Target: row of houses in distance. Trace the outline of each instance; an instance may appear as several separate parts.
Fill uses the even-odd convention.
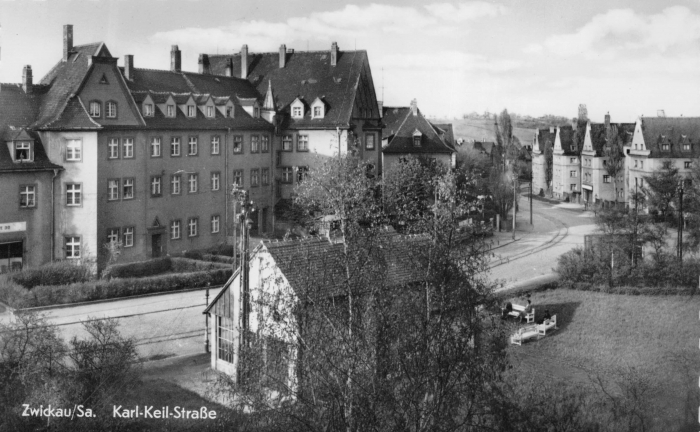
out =
[[[340,154],[352,154],[364,160],[375,175],[382,175],[383,166],[404,154],[416,154],[453,164],[452,125],[433,125],[425,119],[414,102],[411,107],[387,108],[376,97],[368,56],[365,50],[343,51],[334,43],[328,51],[298,52],[282,45],[277,53],[250,53],[245,45],[236,55],[200,55],[198,72],[182,71],[180,48],[171,46],[169,69],[158,70],[138,68],[134,55],[125,55],[121,67],[103,42],[73,45],[73,26],[65,25],[63,32],[63,56],[41,80],[34,81],[31,66],[25,66],[21,84],[0,84],[0,133],[5,145],[0,146],[0,272],[63,259],[77,260],[96,259],[99,268],[109,259],[108,244],[120,244],[122,261],[133,261],[231,243],[234,227],[230,193],[234,184],[248,191],[254,204],[252,234],[259,237],[273,236],[282,224],[275,212],[312,167]]]

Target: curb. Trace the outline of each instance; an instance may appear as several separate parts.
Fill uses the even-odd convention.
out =
[[[223,286],[219,286],[194,288],[182,290],[158,292],[159,293],[141,294],[137,295],[96,300],[84,302],[71,303],[24,308],[17,309],[13,309],[8,306],[9,311],[39,311],[51,309],[59,309],[82,306],[87,305],[96,304],[139,298],[152,297],[164,295],[190,292],[195,291],[203,291],[207,289],[214,289],[223,288]]]

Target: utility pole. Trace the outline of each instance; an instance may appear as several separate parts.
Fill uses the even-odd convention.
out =
[[[638,180],[635,176],[635,192],[634,196],[635,204],[635,218],[634,229],[632,263],[633,267],[636,266],[637,239],[638,219],[638,203],[639,199],[638,190]]]
[[[683,196],[684,192],[683,185],[683,178],[680,181],[680,197],[679,195],[680,201],[679,221],[678,242],[678,250],[679,262],[682,267],[683,252],[682,248],[683,236]]]
[[[514,193],[513,206],[513,218],[512,235],[512,239],[515,240],[516,218],[516,211],[517,199],[516,184],[518,183],[518,179],[514,172],[513,175],[513,189]]]
[[[532,162],[532,147],[530,150],[530,185],[529,189],[530,193],[529,199],[530,203],[530,224],[533,225],[532,215],[533,209],[533,183]]]

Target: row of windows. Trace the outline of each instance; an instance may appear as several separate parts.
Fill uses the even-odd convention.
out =
[[[184,228],[188,237],[195,237],[199,235],[199,218],[195,217],[187,218]],[[170,239],[175,240],[181,239],[183,234],[182,231],[183,227],[180,218],[175,220],[171,220],[169,225]],[[219,233],[221,226],[221,220],[219,215],[212,215],[210,219],[210,232],[213,234]]]
[[[103,116],[102,103],[103,102],[94,100],[89,102],[88,110],[90,117],[96,118],[100,118]],[[104,117],[113,119],[117,118],[117,103],[113,101],[107,101],[104,106]]]
[[[134,142],[133,138],[110,138],[108,145],[108,159],[129,158],[134,158]],[[270,150],[270,137],[267,135],[252,135],[250,138],[250,153],[268,153]],[[161,137],[151,137],[149,145],[151,157],[162,157],[163,151],[163,143]],[[185,153],[189,156],[195,156],[199,154],[199,138],[196,136],[188,136],[186,143]],[[171,137],[169,143],[169,152],[170,156],[177,157],[182,155],[182,141],[181,137]],[[220,155],[221,140],[220,136],[212,136],[210,142],[210,155]],[[242,135],[233,135],[233,152],[240,154],[244,152],[244,140]]]
[[[296,151],[305,152],[309,151],[309,136],[305,134],[296,134]],[[288,134],[283,136],[282,141],[282,151],[290,152],[293,151],[294,135]],[[374,150],[376,147],[375,134],[365,134],[364,143],[366,150]]]
[[[144,117],[153,117],[155,114],[154,104],[150,103],[144,103],[142,112]],[[195,118],[197,114],[197,108],[195,105],[189,104],[185,106],[186,117]],[[176,117],[176,105],[167,103],[165,111],[165,116],[171,118]],[[207,118],[215,118],[216,109],[214,106],[205,106],[204,113]],[[233,110],[233,106],[227,106],[225,110],[225,117],[232,117]],[[258,118],[260,117],[259,109],[254,107],[253,117]]]

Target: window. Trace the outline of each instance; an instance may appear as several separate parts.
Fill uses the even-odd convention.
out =
[[[187,116],[191,118],[196,116],[196,107],[193,105],[187,105]]]
[[[638,168],[638,160],[635,160],[634,163],[634,167],[637,168]]]
[[[214,107],[212,106],[207,106],[206,109],[206,116],[210,118],[213,118],[214,116]]]
[[[134,149],[133,138],[124,138],[123,143],[123,158],[133,158],[134,156]]]
[[[577,189],[577,185],[575,184],[570,184],[570,190],[572,191],[576,191]]]
[[[252,135],[251,138],[251,153],[258,153],[259,151],[259,136],[257,135]]]
[[[162,194],[162,177],[160,176],[155,176],[151,177],[151,192],[152,196],[161,196]]]
[[[211,189],[212,191],[216,191],[220,190],[220,173],[218,172],[212,172],[211,175]]]
[[[240,135],[234,135],[233,138],[233,153],[242,153],[243,143],[243,137]]]
[[[106,104],[106,117],[109,118],[116,118],[117,116],[117,106],[116,102],[110,101],[109,100]]]
[[[97,118],[101,117],[101,103],[97,101],[91,101],[89,104],[89,113],[90,117]]]
[[[81,193],[82,185],[77,183],[67,183],[66,186],[66,206],[80,206],[82,202],[81,198]]]
[[[571,151],[576,151],[576,147],[575,145],[571,145]]]
[[[171,156],[180,156],[180,137],[172,137],[171,140]]]
[[[17,142],[14,146],[15,152],[15,156],[14,161],[32,161],[31,146],[31,142]]]
[[[604,175],[603,178],[603,182],[606,183],[611,183],[611,180],[610,175]]]
[[[188,174],[188,192],[191,193],[196,193],[198,189],[198,178],[197,174]]]
[[[181,226],[180,220],[172,220],[170,224],[170,233],[171,239],[180,239],[181,237]]]
[[[119,157],[119,139],[115,138],[111,138],[108,145],[108,155],[109,159],[115,159]]]
[[[181,176],[179,175],[172,175],[171,178],[171,194],[180,194],[181,192]]]
[[[282,178],[281,182],[284,183],[292,183],[293,175],[293,168],[291,167],[283,167],[282,170]]]
[[[220,154],[220,137],[218,136],[212,136],[211,139],[211,153],[212,155],[216,155]]]
[[[239,187],[243,187],[243,170],[234,170],[233,173],[233,184]]]
[[[261,179],[262,185],[269,185],[269,168],[262,168],[261,171]]]
[[[71,140],[67,140],[66,145],[66,161],[80,161],[82,157],[82,144],[81,140],[77,139],[73,139]]]
[[[270,149],[270,147],[269,136],[265,135],[261,135],[261,152],[264,153],[268,153]]]
[[[684,161],[684,168],[691,168],[691,166],[692,162],[690,161]]]
[[[670,145],[666,143],[664,144],[662,144],[662,150],[665,151],[669,151],[670,149]]]
[[[574,171],[570,171],[570,177],[573,178],[577,177],[577,171],[573,170]]]
[[[36,208],[36,186],[30,185],[28,186],[20,186],[20,208]]]
[[[253,117],[255,118],[259,118],[260,116],[260,109],[258,107],[254,107],[253,110]]]
[[[132,178],[126,178],[128,179],[123,179],[123,199],[133,199],[134,197],[134,179]]]
[[[250,173],[251,177],[251,182],[250,186],[253,187],[258,187],[259,185],[259,169],[251,169]]]
[[[160,157],[161,155],[161,138],[159,137],[155,137],[151,138],[151,145],[150,143],[151,151],[151,157]]]
[[[188,236],[191,237],[197,236],[198,230],[198,219],[196,218],[192,218],[188,219]]]
[[[166,116],[169,117],[175,117],[175,106],[173,105],[167,105],[166,108]]]
[[[219,215],[215,215],[211,217],[211,232],[214,233],[218,233],[220,230],[220,217]]]
[[[607,166],[607,160],[604,159],[603,162],[603,166]]]
[[[374,150],[375,148],[375,135],[373,134],[366,134],[365,137],[365,148],[368,150]]]
[[[421,143],[421,135],[414,135],[413,138],[414,146],[416,147],[420,147]]]
[[[233,116],[233,107],[229,106],[227,106],[226,109],[226,117],[228,117],[232,118]]]
[[[109,180],[108,181],[108,200],[110,201],[114,201],[119,199],[119,183],[120,183],[119,179],[111,179]]]
[[[308,135],[298,135],[297,138],[297,151],[308,151],[309,149],[308,145],[309,141],[309,139]]]
[[[124,247],[133,247],[134,243],[134,227],[125,227],[123,231],[123,238],[122,242]]]
[[[64,236],[65,254],[65,259],[79,259],[81,256],[81,246],[80,237],[76,236]]]
[[[154,115],[154,108],[153,104],[144,104],[144,116],[149,117],[155,116]]]
[[[643,169],[644,167],[644,161],[642,160],[640,160],[640,168]]]
[[[304,166],[300,166],[298,167],[297,168],[297,182],[300,182],[306,179],[308,175],[309,169],[308,167]]]
[[[198,151],[198,138],[196,137],[189,137],[188,148],[188,155],[192,156],[193,155],[197,155]]]
[[[313,109],[313,116],[314,118],[318,118],[323,117],[323,114],[322,107],[318,106],[315,106]]]
[[[217,325],[217,343],[218,351],[217,355],[218,359],[232,364],[234,360],[234,349],[235,345],[234,328],[234,324],[233,320],[225,317],[217,316],[218,320]]]
[[[292,108],[292,117],[297,118],[299,118],[303,117],[303,111],[302,107],[297,105]]]
[[[576,163],[576,158],[570,158],[570,163]]]
[[[292,151],[292,135],[285,135],[283,136],[282,145],[282,150],[285,151]]]
[[[107,242],[110,243],[118,243],[120,239],[120,229],[118,228],[111,228],[113,229],[108,229]]]
[[[683,143],[683,151],[690,151],[691,149],[691,147],[689,143],[685,143],[684,145]]]

